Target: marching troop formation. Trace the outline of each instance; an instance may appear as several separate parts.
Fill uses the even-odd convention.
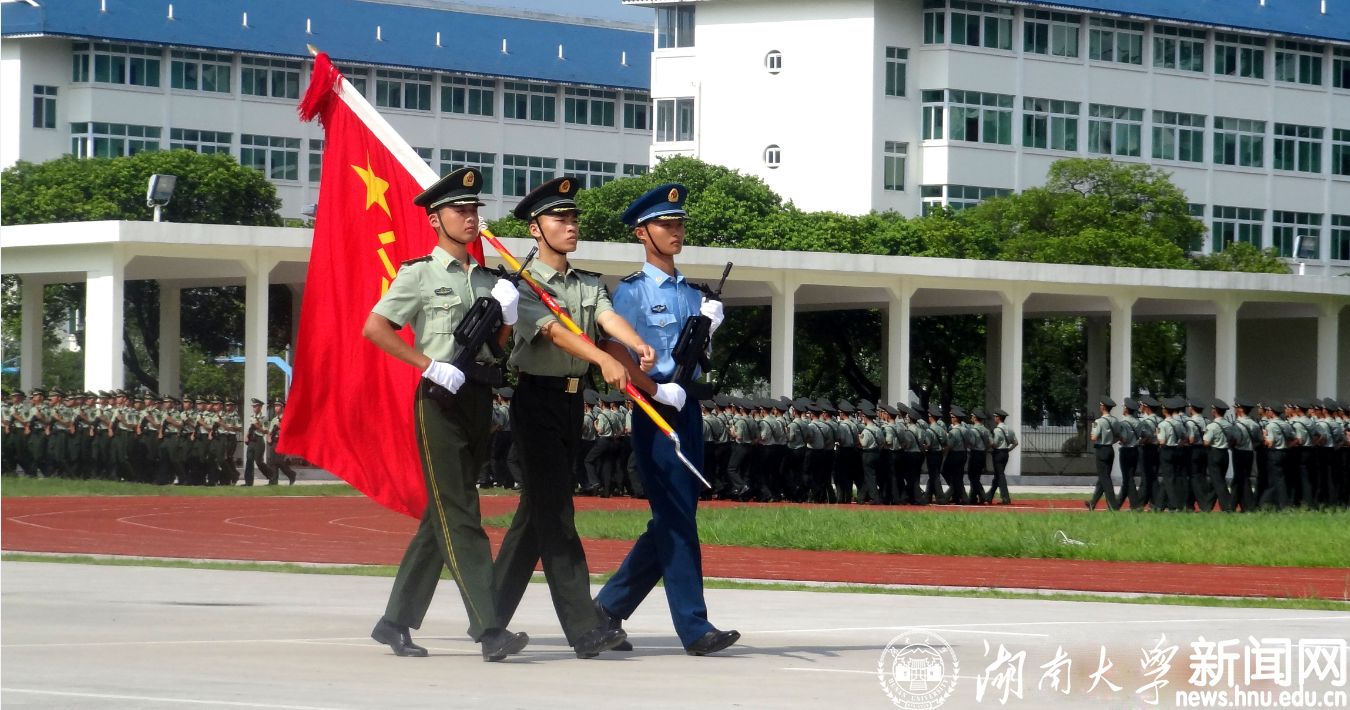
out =
[[[245,464],[241,485],[253,486],[255,466],[272,486],[284,474],[293,485],[296,474],[275,450],[284,404],[275,399],[268,414],[261,400],[252,399],[252,414],[241,414],[235,402],[214,397],[175,397],[122,391],[75,392],[35,389],[26,395],[20,390],[5,394],[0,419],[3,424],[3,473],[43,477],[119,480],[166,485],[235,485],[242,479],[234,458],[239,441],[245,442]]]

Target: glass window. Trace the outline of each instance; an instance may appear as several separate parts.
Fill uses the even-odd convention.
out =
[[[1143,23],[1094,17],[1089,19],[1089,58],[1093,60],[1138,65],[1142,65],[1144,29]]]
[[[390,70],[375,70],[376,105],[380,107],[422,111],[431,111],[432,75],[428,73],[409,72]]]
[[[599,187],[616,178],[617,164],[612,162],[566,159],[564,163],[564,174],[574,176],[582,180],[583,187],[588,188]]]
[[[1088,141],[1087,152],[1098,154],[1137,157],[1141,156],[1141,142],[1143,109],[1097,104],[1089,104]]]
[[[1337,47],[1333,48],[1332,81],[1333,87],[1341,89],[1350,89],[1350,49]]]
[[[1218,164],[1262,168],[1264,164],[1264,148],[1265,122],[1252,120],[1223,117],[1216,117],[1214,123],[1214,150],[1213,161]]]
[[[1232,244],[1238,242],[1246,243],[1258,249],[1263,248],[1264,210],[1260,209],[1214,205],[1213,210],[1212,231],[1212,251],[1217,253],[1222,251]]]
[[[170,139],[169,150],[185,149],[201,154],[230,153],[232,146],[232,133],[193,129],[171,128],[170,133]]]
[[[940,44],[945,43],[946,13],[946,0],[924,0],[924,35],[923,40],[924,44]]]
[[[1155,25],[1153,29],[1153,63],[1155,67],[1198,72],[1204,72],[1204,60],[1206,32],[1201,30]]]
[[[72,81],[131,85],[135,86],[160,87],[160,67],[163,53],[161,49],[134,45],[80,42],[73,45]]]
[[[223,93],[231,93],[232,56],[227,54],[218,54],[181,50],[171,50],[171,88],[178,90],[184,90]]]
[[[1013,11],[1011,7],[967,0],[949,0],[951,37],[952,44],[958,44],[999,49],[1012,49],[1012,23]]]
[[[924,105],[924,139],[942,139],[943,111],[947,114],[947,138],[951,140],[1008,145],[1012,144],[1013,109],[1013,97],[1009,95],[959,90],[924,91],[922,97],[927,104],[931,98],[940,100],[945,96],[945,105],[939,106]]]
[[[1279,123],[1275,123],[1273,129],[1274,137],[1273,142],[1274,146],[1273,165],[1274,169],[1314,173],[1321,173],[1321,161],[1323,129],[1318,127]]]
[[[1024,97],[1023,106],[1023,147],[1077,152],[1078,122],[1080,114],[1080,104],[1076,102],[1028,97]]]
[[[656,135],[655,142],[691,141],[694,137],[694,98],[678,98],[676,99],[660,99],[656,101],[657,114]]]
[[[262,172],[273,180],[282,180],[295,181],[299,179],[298,174],[300,139],[284,137],[247,134],[240,134],[240,163],[247,167],[251,167]]]
[[[883,189],[893,191],[904,191],[906,182],[906,167],[908,151],[908,144],[903,142],[886,141],[884,145],[883,160]]]
[[[1332,144],[1331,171],[1333,175],[1350,176],[1350,129],[1332,129]]]
[[[1215,33],[1215,42],[1214,71],[1219,75],[1258,79],[1264,78],[1266,40],[1262,38],[1222,33]]]
[[[1282,257],[1293,258],[1297,252],[1300,238],[1309,238],[1315,243],[1320,239],[1322,218],[1321,214],[1275,210],[1272,214],[1272,245]]]
[[[1079,48],[1081,24],[1081,16],[1076,14],[1035,10],[1025,10],[1024,15],[1024,36],[1023,51],[1028,53],[1073,58],[1079,57]]]
[[[908,49],[893,47],[886,47],[885,96],[906,96]]]
[[[1275,80],[1317,86],[1322,85],[1322,74],[1323,52],[1321,47],[1313,44],[1281,40],[1275,42]]]
[[[923,102],[922,113],[922,140],[939,140],[945,137],[944,124],[945,107],[944,103],[945,91],[941,90],[923,90],[920,95]]]
[[[458,76],[450,76],[442,78],[441,93],[441,112],[483,116],[494,116],[495,80],[481,79]]]
[[[650,107],[650,99],[648,95],[639,93],[624,92],[624,128],[628,130],[642,131],[651,130]]]
[[[615,107],[618,93],[610,90],[570,88],[564,90],[564,121],[570,124],[615,127]]]
[[[1012,194],[1010,189],[962,185],[921,185],[922,214],[927,215],[937,208],[945,206],[957,211],[972,207],[985,200]]]
[[[1331,222],[1330,259],[1344,261],[1350,261],[1350,215],[1332,215]]]
[[[56,125],[56,99],[58,90],[57,86],[33,85],[33,114],[32,127],[37,128],[45,128],[54,129]]]
[[[657,26],[656,31],[657,49],[694,47],[695,25],[695,7],[691,5],[677,5],[657,8]]]
[[[543,157],[505,154],[503,158],[503,194],[509,196],[522,197],[538,186],[554,178],[556,169],[556,159]]]
[[[445,149],[440,149],[440,174],[445,175],[459,169],[468,167],[479,170],[483,176],[481,193],[486,194],[493,194],[493,178],[495,171],[496,153]]]
[[[251,57],[240,58],[241,94],[277,98],[298,99],[299,93],[301,63],[297,61]]]
[[[503,82],[504,106],[504,117],[510,119],[556,123],[556,103],[557,93],[555,87],[549,85],[517,82]]]
[[[158,151],[161,128],[154,126],[149,126],[100,122],[71,123],[72,143],[72,154],[79,158],[102,157],[123,157],[146,151]]]
[[[309,182],[313,184],[317,184],[321,182],[323,147],[324,140],[318,139],[309,139],[308,145],[309,149],[308,158],[309,178]]]
[[[632,177],[644,175],[648,173],[650,169],[649,165],[641,164],[625,164],[623,166],[623,171],[622,173],[624,177]]]
[[[362,97],[366,96],[370,71],[365,68],[346,65],[335,65],[342,75]]]
[[[1190,162],[1203,162],[1204,132],[1206,119],[1204,115],[1164,111],[1152,111],[1153,124],[1152,133],[1153,145],[1152,154],[1155,159],[1176,160]]]

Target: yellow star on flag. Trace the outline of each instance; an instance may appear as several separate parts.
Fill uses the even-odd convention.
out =
[[[367,156],[367,166],[363,168],[357,165],[350,165],[366,185],[366,207],[367,211],[373,205],[377,204],[382,208],[386,215],[390,217],[390,211],[384,195],[390,186],[389,182],[378,177],[371,166]]]

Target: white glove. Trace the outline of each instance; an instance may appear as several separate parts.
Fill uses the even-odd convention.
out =
[[[700,313],[711,320],[710,334],[716,331],[724,319],[723,303],[718,300],[710,300],[705,297],[701,299],[700,309]]]
[[[451,364],[433,360],[423,373],[424,377],[441,386],[454,394],[461,388],[465,381],[465,375],[460,369]]]
[[[678,411],[683,408],[686,398],[686,394],[683,388],[674,383],[657,384],[657,391],[653,397],[656,401],[673,407]]]
[[[491,296],[500,303],[504,325],[511,326],[518,320],[518,314],[519,292],[515,285],[507,279],[499,279],[491,290]]]

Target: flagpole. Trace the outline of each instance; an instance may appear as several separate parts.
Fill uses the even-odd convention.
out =
[[[335,93],[384,145],[421,187],[427,188],[440,178],[416,153],[410,145],[338,71],[341,81],[335,85]],[[521,271],[519,263],[506,247],[485,227],[480,227],[480,233],[514,271],[519,271],[538,297],[569,331],[594,344],[590,337],[573,321],[552,296],[539,285],[527,271]],[[680,438],[673,428],[630,381],[623,390],[644,411],[671,442],[680,461],[710,490],[711,485],[682,452]],[[314,45],[308,43],[307,48],[311,55],[318,56],[320,52]]]

